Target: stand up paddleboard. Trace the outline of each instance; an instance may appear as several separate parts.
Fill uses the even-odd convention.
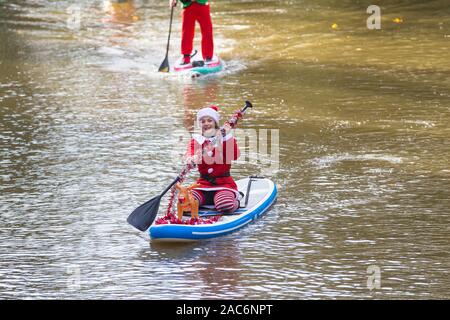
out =
[[[277,189],[275,184],[270,179],[259,177],[250,177],[236,181],[239,191],[244,194],[242,199],[240,208],[232,214],[221,216],[217,222],[210,224],[189,225],[183,224],[154,224],[149,229],[150,236],[153,241],[164,242],[179,242],[200,240],[223,236],[235,231],[243,227],[254,220],[258,218],[270,208],[276,200],[277,194]],[[208,209],[201,207],[199,213],[199,218],[206,217],[217,216],[221,214],[214,209]],[[189,220],[191,216],[182,218]]]
[[[211,61],[207,62],[203,61],[201,57],[197,56],[195,52],[191,58],[191,63],[182,65],[183,57],[180,57],[176,62],[173,68],[173,72],[184,74],[190,74],[193,78],[205,75],[220,72],[223,68],[223,62],[218,56],[214,55]]]

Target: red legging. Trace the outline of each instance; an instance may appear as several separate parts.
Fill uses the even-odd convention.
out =
[[[202,47],[202,54],[204,59],[213,57],[214,46],[213,39],[213,29],[211,20],[209,3],[202,5],[194,1],[190,6],[184,9],[182,15],[182,30],[181,53],[184,55],[189,55],[192,53],[195,30],[195,22],[198,21],[201,29],[202,37],[201,45]]]
[[[238,209],[239,205],[239,201],[238,201],[234,192],[229,190],[219,190],[214,193],[213,202],[216,208],[219,212],[226,213],[231,213]],[[207,198],[204,192],[197,190],[193,190],[193,194],[195,198],[199,201],[199,206],[203,205],[207,202]]]

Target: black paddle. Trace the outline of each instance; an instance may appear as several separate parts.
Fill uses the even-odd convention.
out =
[[[172,24],[174,8],[172,5],[171,10],[170,23],[168,39],[167,44],[165,59],[164,60],[160,66],[158,72],[169,72],[170,68],[169,67],[169,61],[168,56],[170,39]]]
[[[160,195],[153,198],[138,207],[131,213],[127,219],[127,222],[136,228],[141,231],[146,231],[150,226],[153,222],[158,212],[160,202],[162,197],[181,179],[178,175],[175,180],[163,191]],[[247,108],[252,107],[252,105],[249,101],[245,101],[245,106],[241,111],[243,114]]]
[[[153,198],[145,203],[141,205],[132,212],[127,219],[127,222],[133,226],[141,231],[147,230],[153,222],[158,212],[160,201],[164,194],[169,190],[181,179],[178,175],[177,177],[160,195]]]

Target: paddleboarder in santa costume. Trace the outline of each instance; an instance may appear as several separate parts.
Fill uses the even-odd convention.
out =
[[[183,3],[182,22],[182,29],[181,52],[183,56],[182,64],[189,64],[191,61],[191,56],[193,49],[193,45],[195,30],[195,23],[198,22],[200,26],[202,37],[201,45],[202,49],[202,55],[205,62],[209,62],[212,60],[214,52],[213,29],[210,11],[209,0],[179,0]],[[176,6],[178,0],[169,0],[169,4],[173,7]]]
[[[236,141],[231,132],[231,127],[229,123],[225,123],[223,127],[225,131],[225,136],[223,136],[219,126],[220,115],[216,106],[210,106],[200,110],[197,115],[197,122],[203,133],[193,135],[185,157],[186,163],[194,163],[198,165],[200,176],[196,183],[201,185],[193,190],[194,197],[198,200],[200,205],[214,205],[219,212],[226,213],[231,213],[238,209],[239,205],[239,194],[237,186],[230,174],[231,162],[238,159],[239,155],[239,149]]]

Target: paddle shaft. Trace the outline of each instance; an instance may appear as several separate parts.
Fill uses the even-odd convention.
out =
[[[245,101],[245,106],[241,111],[240,109],[241,114],[245,114],[245,112],[248,108],[252,108],[254,106],[249,102],[251,101]],[[227,136],[226,135],[226,132],[224,128],[223,127],[220,129],[223,137]],[[238,120],[235,121],[237,122],[233,125],[236,125]]]
[[[254,106],[248,101],[245,102],[245,106],[242,110],[242,113],[245,113],[246,109],[250,107],[251,108]]]
[[[170,40],[172,26],[173,16],[174,8],[172,5],[171,10],[170,22],[169,31],[167,44],[166,53],[166,59],[168,56]]]
[[[180,182],[181,177],[179,176],[177,176],[175,180],[160,194],[160,197],[164,196],[164,194],[168,192],[179,180]]]

